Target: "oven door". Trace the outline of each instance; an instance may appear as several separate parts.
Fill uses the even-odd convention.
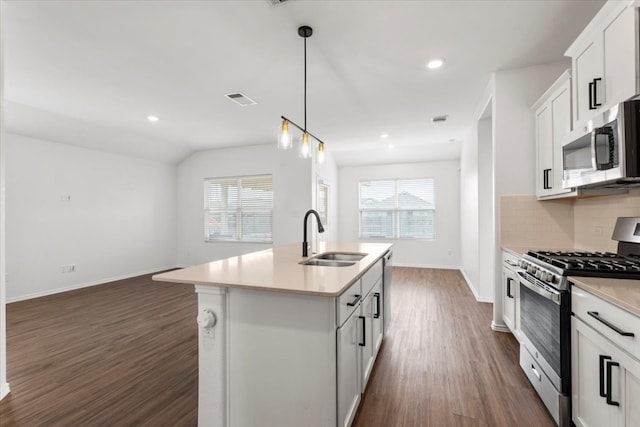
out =
[[[570,386],[569,382],[570,328],[570,314],[569,293],[565,291],[559,291],[545,284],[525,271],[519,271],[520,295],[521,333],[522,342],[529,352],[536,360],[556,389],[563,394],[568,394]]]

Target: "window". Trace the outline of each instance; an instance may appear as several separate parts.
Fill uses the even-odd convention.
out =
[[[272,242],[273,192],[271,175],[252,176],[204,179],[204,235],[205,241]]]
[[[435,206],[434,179],[408,179],[406,180],[390,180],[360,181],[359,186],[359,194],[360,238],[367,239],[435,239]]]

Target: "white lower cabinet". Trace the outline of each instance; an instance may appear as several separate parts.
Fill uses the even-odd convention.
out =
[[[338,425],[342,427],[350,426],[352,422],[371,374],[379,350],[383,340],[384,298],[382,287],[382,270],[377,263],[360,279],[360,286],[356,283],[342,296],[338,298],[338,321],[340,325],[336,332],[337,348],[337,387]],[[341,323],[347,315],[347,320]]]
[[[572,309],[575,313],[571,320],[572,370],[572,419],[577,427],[640,427],[640,360],[633,354],[626,351],[609,339],[602,333],[585,322],[589,322],[598,327],[612,328],[601,321],[592,319],[604,319],[609,325],[613,325],[611,319],[615,319],[615,312],[591,311],[583,311],[583,299],[588,303],[594,298],[578,290]],[[637,334],[633,336],[625,336],[611,329],[611,336],[619,335],[631,344],[640,338]],[[633,325],[619,325],[629,327],[633,331]]]
[[[502,302],[503,320],[505,324],[511,331],[518,341],[520,338],[520,319],[519,283],[516,271],[518,259],[519,258],[504,250],[503,253],[502,286]]]
[[[337,384],[338,388],[337,392],[338,404],[338,425],[342,427],[350,425],[360,402],[361,397],[360,374],[360,357],[358,333],[359,328],[358,324],[360,320],[359,310],[357,310],[350,317],[337,331]]]

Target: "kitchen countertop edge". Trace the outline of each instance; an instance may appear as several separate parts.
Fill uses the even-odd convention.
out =
[[[618,279],[591,277],[581,277],[569,276],[568,279],[573,286],[577,286],[585,291],[597,296],[614,305],[639,317],[640,317],[640,280],[624,279]]]
[[[152,280],[159,281],[204,286],[245,289],[249,290],[333,297],[340,295],[372,266],[382,258],[386,252],[392,249],[392,244],[380,243],[351,242],[347,243],[320,242],[317,248],[312,248],[311,257],[303,258],[299,254],[300,244],[277,246],[264,250],[153,275]],[[368,254],[363,259],[348,267],[304,266],[299,262],[325,252],[362,252]]]

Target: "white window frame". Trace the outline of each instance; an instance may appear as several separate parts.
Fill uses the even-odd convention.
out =
[[[230,242],[253,243],[273,243],[273,206],[274,202],[273,185],[273,178],[272,174],[264,174],[260,175],[251,175],[209,178],[205,178],[203,185],[204,209],[204,241],[217,243]],[[269,177],[271,182],[271,205],[269,211],[271,223],[271,229],[268,237],[262,239],[258,238],[246,238],[242,236],[243,224],[243,213],[252,212],[267,212],[263,209],[255,210],[247,209],[243,209],[242,204],[242,182],[245,180]],[[219,209],[211,208],[208,204],[208,188],[213,182],[236,180],[238,190],[238,196],[237,207],[234,209]],[[218,212],[228,212],[234,210],[236,217],[236,222],[235,226],[236,230],[234,238],[224,237],[215,238],[210,233],[209,222],[210,214]]]
[[[436,191],[434,178],[404,178],[402,179],[383,179],[361,180],[358,184],[358,214],[359,236],[359,240],[409,240],[436,241]],[[398,206],[398,183],[404,181],[414,181],[417,180],[431,181],[431,185],[433,189],[433,209],[400,208]],[[432,235],[428,237],[400,237],[400,219],[401,212],[406,212],[409,211],[428,211],[432,212]],[[382,208],[364,208],[361,206],[362,194],[362,184],[373,182],[393,182],[393,190],[394,206],[388,209]],[[362,212],[392,212],[392,226],[393,234],[389,237],[384,236],[368,237],[362,235]]]

